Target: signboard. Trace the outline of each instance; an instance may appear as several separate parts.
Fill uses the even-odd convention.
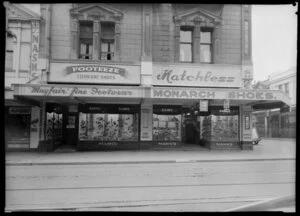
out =
[[[288,104],[290,103],[289,98],[282,95],[283,93],[278,91],[266,90],[248,90],[238,89],[234,90],[228,89],[190,89],[168,88],[154,87],[151,92],[151,97],[154,98],[169,99],[167,98],[186,99],[218,99],[241,100],[255,100],[253,101],[260,100],[275,100],[279,101],[280,100]]]
[[[108,104],[84,104],[79,106],[79,112],[92,113],[110,113],[127,114],[138,113],[140,110],[140,106],[138,105],[126,105]]]
[[[208,100],[200,100],[199,105],[199,111],[202,112],[208,112]]]
[[[227,99],[224,100],[223,108],[226,109],[230,109],[229,100]]]
[[[16,115],[30,115],[31,113],[31,108],[27,107],[9,107],[9,114]]]
[[[51,63],[51,70],[49,76],[49,82],[58,83],[83,83],[100,84],[98,83],[107,84],[140,84],[140,71],[141,73],[140,65],[112,65],[96,64],[98,65],[92,64],[78,64],[56,63]]]
[[[75,128],[75,116],[68,116],[68,126],[67,124],[66,128]]]
[[[241,87],[241,76],[242,72],[240,67],[231,67],[221,66],[223,67],[213,65],[205,66],[190,66],[186,65],[184,66],[178,65],[164,66],[158,65],[153,66],[153,82],[155,85],[172,86],[186,86],[209,87]]]
[[[110,97],[108,98],[115,97],[122,97],[137,98],[141,97],[141,92],[140,88],[136,88],[132,87],[128,88],[124,87],[95,87],[89,86],[91,87],[75,87],[65,86],[61,87],[59,86],[51,86],[47,85],[43,86],[38,85],[34,86],[22,86],[16,95],[39,96],[47,96],[72,97],[70,96],[77,97]]]
[[[71,104],[70,106],[69,104],[68,111],[71,112],[78,112],[78,108],[76,104]]]
[[[246,114],[248,115],[245,115],[245,128],[246,130],[250,129],[250,114]]]
[[[166,115],[170,114],[174,115],[179,114],[181,114],[181,108],[182,110],[181,106],[166,106],[154,105],[153,108],[153,113],[158,114]]]
[[[30,79],[28,80],[32,81],[38,79],[41,75],[41,70],[38,70],[39,50],[39,21],[32,21],[32,29],[31,51],[31,70]]]

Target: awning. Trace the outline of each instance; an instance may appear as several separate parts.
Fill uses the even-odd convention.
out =
[[[251,105],[255,109],[266,109],[281,108],[284,106],[291,106],[290,99],[287,94],[280,91],[274,90],[263,90],[241,89],[215,88],[194,88],[172,87],[153,87],[151,93],[151,98],[155,100],[165,101],[178,100],[194,100],[205,99],[222,100],[227,99],[238,104],[242,104]]]
[[[37,84],[14,84],[14,97],[17,98],[27,100],[33,100],[39,102],[43,100],[64,103],[141,103],[142,100],[146,100],[159,103],[162,102],[166,104],[171,103],[169,104],[177,103],[181,104],[195,102],[201,99],[223,100],[227,99],[231,101],[231,104],[243,104],[251,106],[256,110],[259,109],[266,109],[281,108],[284,106],[290,106],[290,99],[287,94],[276,90],[262,90],[218,88],[195,88],[173,87],[152,87],[130,86],[78,85],[73,85],[49,84],[45,85]]]

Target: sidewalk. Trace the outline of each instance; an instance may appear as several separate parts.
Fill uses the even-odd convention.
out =
[[[251,161],[274,160],[293,160],[296,156],[296,140],[270,140],[264,139],[259,144],[254,146],[254,150],[252,151],[241,150],[237,151],[229,151],[203,150],[198,150],[195,148],[185,149],[181,151],[169,149],[167,150],[146,150],[124,151],[106,151],[80,152],[60,153],[52,152],[48,153],[40,152],[6,152],[6,165],[60,165],[93,164],[117,164],[140,163],[171,163],[206,162],[229,161]]]

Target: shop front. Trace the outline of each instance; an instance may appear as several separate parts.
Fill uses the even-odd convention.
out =
[[[153,142],[157,136],[164,139],[162,144],[158,142],[158,145],[172,146],[192,144],[199,145],[209,149],[235,150],[240,149],[252,149],[251,134],[252,136],[252,113],[254,108],[263,109],[265,107],[276,106],[281,107],[289,104],[289,98],[283,93],[279,91],[220,88],[195,88],[173,87],[153,87],[151,91],[151,96],[153,104]]]
[[[108,104],[79,104],[78,111],[79,111],[78,132],[78,150],[110,150],[133,149],[138,149],[139,133],[139,127],[140,105]]]
[[[59,85],[49,84],[45,85],[31,84],[17,84],[15,87],[15,96],[18,100],[25,101],[30,101],[36,104],[40,104],[40,109],[44,110],[41,115],[40,135],[38,148],[47,151],[53,151],[62,146],[72,146],[78,150],[108,150],[139,149],[140,131],[140,117],[143,89],[137,86],[117,86],[69,85]]]
[[[51,151],[62,145],[74,145],[77,150],[109,150],[146,149],[160,147],[174,148],[186,145],[199,145],[209,149],[224,149],[228,150],[241,149],[252,149],[252,113],[254,109],[264,109],[264,107],[279,107],[289,103],[289,99],[283,92],[267,90],[255,90],[224,88],[166,87],[117,86],[69,85],[59,85],[49,84],[45,85],[27,84],[15,85],[14,96],[20,100],[35,101],[35,104],[40,103],[40,109],[45,111],[40,118],[40,122],[39,147]]]
[[[31,111],[31,107],[25,106],[6,106],[5,109],[5,130],[6,148],[9,149],[28,149],[30,145],[30,133]]]
[[[5,95],[4,124],[5,129],[4,131],[5,143],[5,147],[6,151],[29,151],[36,146],[37,146],[39,130],[39,121],[40,109],[27,102],[22,101],[14,100],[13,96],[7,95],[5,91]]]

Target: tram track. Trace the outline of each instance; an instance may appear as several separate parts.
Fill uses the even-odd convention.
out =
[[[21,191],[40,190],[61,190],[88,189],[108,189],[127,188],[145,188],[164,187],[169,187],[167,188],[174,187],[205,187],[210,186],[208,187],[217,186],[231,186],[250,185],[265,185],[284,184],[289,184],[296,183],[291,181],[292,182],[255,182],[235,183],[228,183],[208,184],[196,184],[176,185],[132,185],[126,186],[128,185],[112,186],[107,186],[81,187],[74,187],[48,188],[20,188],[6,189],[6,191]]]

